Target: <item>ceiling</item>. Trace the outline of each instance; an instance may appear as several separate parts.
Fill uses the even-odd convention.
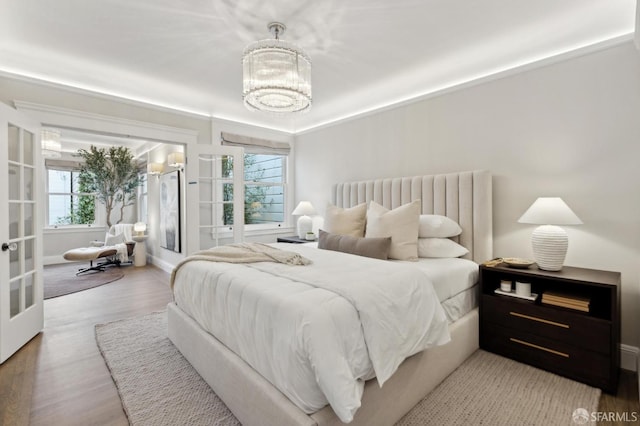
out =
[[[0,19],[0,72],[148,103],[205,116],[232,120],[294,133],[404,101],[553,56],[620,37],[633,38],[636,0],[271,0],[2,0]],[[288,25],[283,38],[304,48],[312,59],[313,107],[309,113],[278,116],[246,110],[241,100],[242,83],[241,54],[248,43],[270,37],[266,25],[274,19]]]

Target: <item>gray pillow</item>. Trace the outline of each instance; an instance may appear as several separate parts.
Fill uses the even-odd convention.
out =
[[[385,260],[388,259],[389,252],[391,247],[391,237],[365,238],[334,234],[319,230],[318,248],[323,249],[337,251],[362,256]]]

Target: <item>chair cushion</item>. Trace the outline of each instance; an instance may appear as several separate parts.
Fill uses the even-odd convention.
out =
[[[85,247],[83,248],[78,248],[69,250],[63,254],[63,259],[70,261],[82,261],[93,260],[104,257],[115,255],[118,251],[112,247]]]

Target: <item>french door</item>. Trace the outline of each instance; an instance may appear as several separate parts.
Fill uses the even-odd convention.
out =
[[[227,147],[198,144],[192,144],[187,147],[186,185],[187,197],[186,211],[187,245],[187,256],[199,250],[206,249],[230,242],[242,242],[244,237],[244,149],[237,147]]]
[[[0,173],[4,173],[4,178],[0,180],[0,298],[0,363],[2,363],[33,337],[43,329],[42,247],[42,209],[37,207],[41,204],[40,133],[39,124],[33,122],[27,117],[4,104],[0,103],[0,165]]]

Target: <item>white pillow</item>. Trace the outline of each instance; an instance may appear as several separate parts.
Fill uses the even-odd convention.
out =
[[[125,242],[124,234],[112,235],[114,234],[107,233],[105,238],[105,242],[104,246],[115,246],[116,244],[120,244]]]
[[[401,260],[416,260],[418,256],[417,246],[418,234],[418,228],[421,204],[419,199],[392,210],[390,210],[373,201],[371,203],[367,212],[366,237],[391,237],[391,247],[389,253],[389,258]]]
[[[419,221],[420,221],[419,230],[419,238],[447,238],[456,236],[461,234],[462,230],[458,223],[448,217],[440,215],[421,215]]]
[[[328,203],[325,213],[325,216],[323,228],[325,231],[333,234],[354,236],[355,237],[363,237],[365,232],[366,211],[366,204],[363,203],[353,207],[344,209]]]
[[[418,256],[422,258],[451,258],[464,256],[468,253],[467,249],[461,245],[447,238],[418,238]]]

